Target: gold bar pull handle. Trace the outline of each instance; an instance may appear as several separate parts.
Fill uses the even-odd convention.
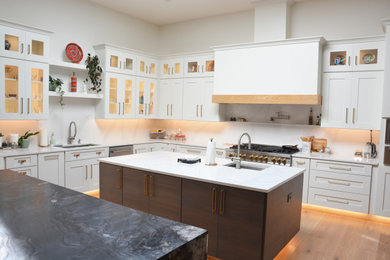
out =
[[[350,67],[351,64],[351,60],[350,62],[351,58],[352,57],[348,56],[348,64]]]
[[[217,205],[216,207],[217,202],[216,204],[217,196],[217,192],[216,188],[213,188],[212,191],[212,213],[215,213],[216,211],[216,210]]]
[[[87,181],[88,177],[88,167],[89,166],[85,165],[86,173],[85,178]]]
[[[150,176],[150,192],[149,196],[152,197],[154,196],[154,176]]]
[[[24,50],[24,43],[21,43],[21,54],[23,54]]]
[[[91,167],[90,177],[92,180],[93,176],[93,166],[92,164],[90,165]]]
[[[23,98],[21,98],[21,114],[23,114],[24,113],[23,108]]]
[[[355,56],[355,65],[357,66],[358,65],[357,62],[357,56]]]
[[[222,189],[221,191],[220,206],[220,215],[224,215],[225,209],[225,190]]]
[[[28,55],[30,55],[30,44],[28,44]]]
[[[352,123],[355,124],[355,108],[353,108],[352,119]]]
[[[147,196],[148,196],[148,176],[146,175],[144,175],[144,195]]]
[[[348,108],[346,108],[346,114],[345,119],[345,123],[348,124]]]
[[[341,170],[348,171],[352,171],[352,168],[348,167],[344,167],[334,166],[329,166],[329,169]]]
[[[118,189],[122,189],[122,173],[121,168],[118,168],[117,171],[117,187]]]

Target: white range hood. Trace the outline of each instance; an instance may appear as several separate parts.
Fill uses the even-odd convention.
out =
[[[224,46],[214,48],[216,61],[214,79],[213,103],[270,104],[303,104],[314,105],[321,104],[320,87],[321,75],[320,66],[321,62],[323,37],[314,37],[298,39],[286,39],[289,35],[289,12],[292,2],[287,0],[269,0],[257,2],[255,12],[255,43]]]

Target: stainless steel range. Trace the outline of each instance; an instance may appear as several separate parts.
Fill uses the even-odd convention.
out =
[[[254,162],[274,164],[278,165],[291,166],[292,153],[293,154],[300,151],[295,144],[295,146],[278,146],[258,144],[251,144],[250,149],[248,143],[240,145],[240,153],[239,157],[244,161],[249,161]],[[238,156],[237,154],[238,146],[234,145],[226,150],[226,154],[227,158],[233,158]]]

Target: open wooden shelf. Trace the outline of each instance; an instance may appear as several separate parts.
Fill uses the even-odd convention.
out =
[[[60,61],[53,61],[52,63],[51,61],[49,65],[53,67],[64,68],[73,70],[84,71],[86,72],[87,71],[86,66],[85,64],[81,63],[80,64],[68,62]]]

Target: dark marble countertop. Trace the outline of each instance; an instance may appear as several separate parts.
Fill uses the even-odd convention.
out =
[[[178,248],[183,248],[188,242],[206,238],[207,234],[206,230],[187,225],[125,207],[102,200],[33,178],[6,170],[0,170],[0,259],[153,259],[164,258]]]

